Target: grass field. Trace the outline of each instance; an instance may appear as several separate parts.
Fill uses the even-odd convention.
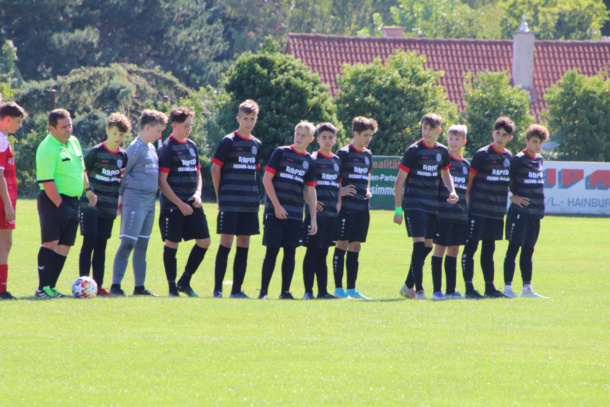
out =
[[[193,287],[203,298],[97,298],[93,300],[32,300],[37,283],[36,258],[40,242],[35,201],[19,201],[16,228],[10,260],[9,289],[14,295],[30,300],[0,302],[0,406],[71,405],[350,405],[477,406],[610,405],[610,376],[608,366],[610,347],[610,219],[545,217],[534,260],[534,288],[550,299],[528,299],[438,302],[403,300],[398,295],[412,251],[403,226],[393,225],[391,211],[372,211],[370,234],[361,254],[358,288],[374,301],[249,301],[212,298],[213,266],[219,238],[214,235],[211,248],[193,281]],[[162,244],[156,227],[149,247],[147,288],[166,297],[167,293],[162,261]],[[263,250],[260,237],[253,238],[244,289],[250,296],[258,296]],[[80,236],[57,285],[60,291],[68,293],[76,276]],[[502,261],[507,243],[499,241],[496,252],[496,285],[502,287]],[[302,296],[301,249],[297,253],[297,267],[292,287],[294,296]],[[119,242],[114,236],[109,243],[105,287],[111,282],[111,264]],[[269,293],[276,299],[280,291],[279,261]],[[184,265],[192,243],[182,245],[178,253],[179,271]],[[216,207],[205,205],[211,232],[215,231]],[[431,295],[430,260],[426,261],[424,285]],[[126,292],[133,290],[133,275],[130,268],[123,285]],[[482,275],[476,261],[475,287],[483,289]],[[514,285],[520,290],[520,277],[518,269]],[[463,282],[458,274],[458,289],[463,292]],[[227,276],[230,280],[233,249]]]

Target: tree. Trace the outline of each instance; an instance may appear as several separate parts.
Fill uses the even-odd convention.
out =
[[[545,98],[549,106],[549,129],[554,135],[553,140],[559,143],[558,150],[561,158],[566,160],[589,161],[610,161],[610,78],[601,74],[591,77],[579,74],[575,68],[567,72],[557,84],[552,86],[546,91]]]
[[[419,121],[426,113],[436,113],[442,116],[446,122],[452,122],[456,117],[456,106],[446,100],[444,89],[436,84],[444,72],[437,72],[424,68],[425,57],[413,52],[399,51],[387,58],[385,66],[378,57],[369,65],[359,64],[351,66],[343,65],[343,76],[336,78],[341,89],[336,99],[337,114],[346,131],[350,129],[352,120],[355,116],[373,117],[379,123],[379,129],[369,147],[375,155],[402,155],[407,146],[421,137]]]
[[[276,147],[291,144],[295,126],[302,120],[318,123],[324,121],[337,122],[328,86],[322,84],[318,74],[312,73],[309,68],[293,57],[277,52],[265,51],[259,54],[246,53],[239,58],[224,77],[220,88],[222,93],[216,103],[208,128],[208,141],[211,150],[215,151],[222,137],[236,129],[237,123],[235,119],[240,103],[247,99],[253,99],[260,105],[260,111],[254,133],[263,143],[262,156],[265,163]]]
[[[467,74],[464,81],[465,118],[468,129],[466,151],[471,156],[480,148],[492,142],[493,125],[496,119],[502,116],[507,116],[515,123],[516,129],[512,140],[507,146],[510,151],[520,151],[524,146],[523,137],[527,128],[535,120],[529,113],[530,95],[528,91],[510,85],[510,77],[506,71],[494,72],[485,71],[479,73],[473,78],[471,73]]]

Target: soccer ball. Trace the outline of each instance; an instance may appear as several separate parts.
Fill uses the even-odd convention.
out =
[[[72,290],[73,296],[76,298],[88,299],[95,298],[97,294],[97,284],[92,278],[88,277],[80,277],[73,283]]]

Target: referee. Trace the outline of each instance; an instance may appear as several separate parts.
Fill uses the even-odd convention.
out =
[[[72,134],[72,122],[69,112],[63,109],[55,109],[48,116],[50,134],[41,142],[36,153],[36,167],[37,181],[41,189],[37,201],[40,222],[42,243],[38,256],[39,285],[34,296],[41,298],[56,298],[65,297],[55,287],[70,249],[74,245],[79,223],[79,200],[84,188],[90,206],[95,206],[97,199],[90,186],[84,170],[83,155],[79,141]]]

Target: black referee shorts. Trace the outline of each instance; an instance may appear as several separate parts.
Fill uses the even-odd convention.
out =
[[[197,208],[193,207],[193,213],[185,217],[178,208],[165,209],[161,211],[159,219],[159,225],[161,236],[163,241],[168,240],[172,242],[177,242],[186,241],[194,239],[206,239],[210,237],[206,216],[202,207]]]
[[[80,206],[79,197],[71,197],[61,194],[62,202],[58,208],[49,198],[43,189],[38,195],[37,202],[41,232],[41,242],[45,243],[59,240],[58,244],[68,246],[73,246],[75,242],[79,224],[79,210]]]

